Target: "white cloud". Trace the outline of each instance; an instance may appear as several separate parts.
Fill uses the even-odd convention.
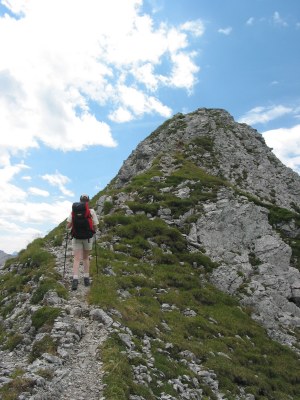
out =
[[[218,29],[218,32],[225,35],[230,35],[232,31],[232,27],[225,27],[227,28],[222,28]]]
[[[181,88],[186,87],[191,90],[196,82],[195,78],[196,74],[200,69],[199,67],[194,64],[192,60],[193,54],[178,53],[172,57],[174,65],[170,79],[172,85],[177,88]]]
[[[262,134],[268,146],[272,148],[274,153],[284,164],[300,173],[300,125],[297,125],[291,128],[282,128],[263,132]]]
[[[203,35],[205,30],[205,27],[203,21],[199,20],[192,21],[188,21],[181,25],[181,29],[183,30],[192,32],[196,37],[199,37]]]
[[[144,113],[157,112],[161,115],[168,117],[171,115],[171,110],[169,107],[165,106],[158,100],[154,97],[145,95],[145,93],[137,89],[123,85],[120,85],[119,90],[119,94],[120,106],[115,112],[110,114],[109,118],[115,122],[126,122],[143,115]]]
[[[286,27],[288,26],[287,22],[281,17],[278,11],[275,11],[272,18],[273,23],[279,26]]]
[[[0,237],[1,247],[6,253],[11,254],[19,251],[24,248],[34,239],[39,236],[43,233],[38,229],[30,228],[23,227],[13,223],[8,224],[4,221],[0,219],[0,231],[1,229]]]
[[[25,200],[27,196],[26,192],[12,183],[11,182],[22,170],[30,168],[26,165],[21,163],[14,165],[8,164],[2,168],[0,168],[0,201],[3,202],[21,201],[21,202]],[[2,210],[0,213],[1,218],[1,214]]]
[[[55,174],[46,174],[41,177],[42,179],[46,181],[51,185],[55,187],[58,187],[59,189],[64,195],[69,196],[74,196],[74,193],[66,188],[65,185],[69,183],[70,181],[70,179],[68,177],[61,174],[60,174],[57,170]]]
[[[134,117],[132,113],[127,109],[123,107],[119,107],[119,108],[110,114],[109,117],[112,121],[119,123],[128,122],[134,119]]]
[[[30,194],[44,197],[49,197],[50,193],[48,191],[44,190],[34,187],[30,187],[28,190],[28,191]]]
[[[37,148],[42,143],[51,148],[65,151],[78,150],[97,145],[113,147],[116,143],[112,136],[109,125],[103,121],[97,120],[90,107],[90,101],[96,102],[101,107],[108,107],[110,115],[120,122],[149,113],[157,113],[163,116],[170,115],[171,111],[167,105],[161,104],[154,93],[161,86],[176,87],[191,90],[196,81],[196,75],[200,69],[194,63],[194,54],[188,51],[190,35],[198,37],[204,34],[204,23],[200,20],[188,21],[177,27],[162,24],[155,28],[151,16],[141,13],[142,0],[136,0],[100,2],[96,0],[6,0],[2,2],[14,13],[18,14],[18,19],[7,15],[0,18],[0,45],[1,49],[0,70],[0,131],[4,133],[1,137],[0,146],[0,161],[2,165],[8,164],[10,155],[32,148]],[[128,108],[124,94],[118,89],[125,86],[139,94],[144,102],[138,111],[136,105]],[[161,64],[166,57],[169,61],[169,67],[162,71]],[[146,91],[152,91],[151,97]],[[185,67],[184,73],[179,71]]]
[[[276,106],[266,107],[262,107],[260,106],[252,109],[248,112],[239,118],[239,122],[248,124],[250,125],[260,123],[266,123],[277,118],[284,116],[284,115],[292,113],[294,111],[293,108],[280,105]]]
[[[254,17],[250,17],[246,22],[246,24],[250,26],[254,24],[254,19],[255,21]]]
[[[195,61],[196,53],[190,50],[191,39],[203,36],[204,24],[200,19],[190,20],[176,26],[165,23],[156,24],[150,14],[142,13],[143,0],[113,0],[107,1],[85,0],[1,0],[11,12],[0,17],[0,178],[0,198],[1,202],[0,220],[1,250],[10,251],[18,250],[51,225],[59,223],[69,213],[70,203],[63,200],[67,196],[75,196],[69,188],[70,179],[59,172],[43,175],[42,179],[53,187],[58,188],[62,199],[58,204],[50,191],[42,190],[34,179],[37,171],[25,172],[29,167],[23,163],[12,163],[12,156],[27,158],[32,149],[37,150],[42,146],[61,151],[80,151],[91,146],[117,146],[108,123],[112,121],[121,123],[140,118],[147,114],[156,114],[168,118],[172,113],[171,107],[159,100],[158,93],[162,88],[183,89],[190,93],[197,81],[197,74],[200,70]],[[45,202],[30,203],[31,195],[44,197]],[[93,110],[94,104],[107,119],[97,117]],[[163,5],[160,1],[152,0],[152,5]],[[4,226],[14,220],[14,225]]]
[[[65,200],[48,202],[34,203],[28,201],[28,195],[32,194],[37,196],[50,197],[48,192],[32,186],[27,190],[21,188],[16,186],[15,182],[20,174],[29,167],[23,163],[13,165],[9,164],[0,169],[0,199],[1,203],[0,216],[0,237],[1,249],[8,253],[11,253],[25,247],[31,241],[38,236],[41,236],[46,227],[55,226],[67,217],[71,209],[71,202]],[[68,178],[58,173],[55,175],[49,175],[46,180],[59,187],[61,191],[68,192],[64,185],[69,182]]]
[[[21,203],[17,202],[2,202],[2,208],[3,216],[0,216],[0,235],[1,249],[8,253],[14,252],[26,247],[32,240],[44,234],[45,230],[45,226],[49,226],[49,223],[53,227],[65,220],[68,216],[71,210],[71,202],[67,201],[59,201],[61,202],[45,203],[35,203],[25,202]]]

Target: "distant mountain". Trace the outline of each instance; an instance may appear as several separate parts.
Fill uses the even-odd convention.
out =
[[[9,398],[49,399],[54,398],[105,398],[109,400],[299,400],[300,386],[300,176],[279,161],[256,130],[245,124],[238,124],[226,110],[201,108],[190,114],[177,114],[159,127],[133,151],[109,185],[92,199],[90,206],[95,208],[100,220],[91,266],[93,282],[89,289],[83,287],[81,275],[79,291],[69,293],[72,265],[64,222],[47,235],[32,242],[5,271],[0,271],[1,359],[5,361],[1,381],[6,382],[0,390]],[[78,384],[80,365],[88,368],[86,385]]]
[[[0,267],[4,265],[5,261],[10,258],[14,257],[14,255],[8,254],[1,250],[0,251]]]

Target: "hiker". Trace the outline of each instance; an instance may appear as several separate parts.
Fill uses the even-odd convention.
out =
[[[80,261],[82,260],[84,269],[84,286],[90,286],[89,267],[90,265],[89,256],[92,246],[97,227],[99,223],[97,216],[94,210],[88,208],[89,196],[86,194],[81,194],[79,203],[73,203],[72,211],[67,220],[67,229],[71,229],[73,256],[74,257],[73,264],[73,269],[72,290],[76,290],[78,286],[79,268]]]

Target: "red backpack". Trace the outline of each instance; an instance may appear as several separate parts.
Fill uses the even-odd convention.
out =
[[[72,204],[72,226],[71,233],[72,237],[79,239],[88,239],[92,238],[95,233],[90,208],[89,210],[88,202],[77,202]]]

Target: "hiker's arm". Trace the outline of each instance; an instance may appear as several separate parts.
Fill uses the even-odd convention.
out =
[[[69,229],[72,227],[72,219],[71,214],[67,219],[67,221],[66,228]]]
[[[92,219],[93,223],[93,227],[95,231],[96,232],[98,228],[99,221],[95,211],[93,210],[91,210]]]

